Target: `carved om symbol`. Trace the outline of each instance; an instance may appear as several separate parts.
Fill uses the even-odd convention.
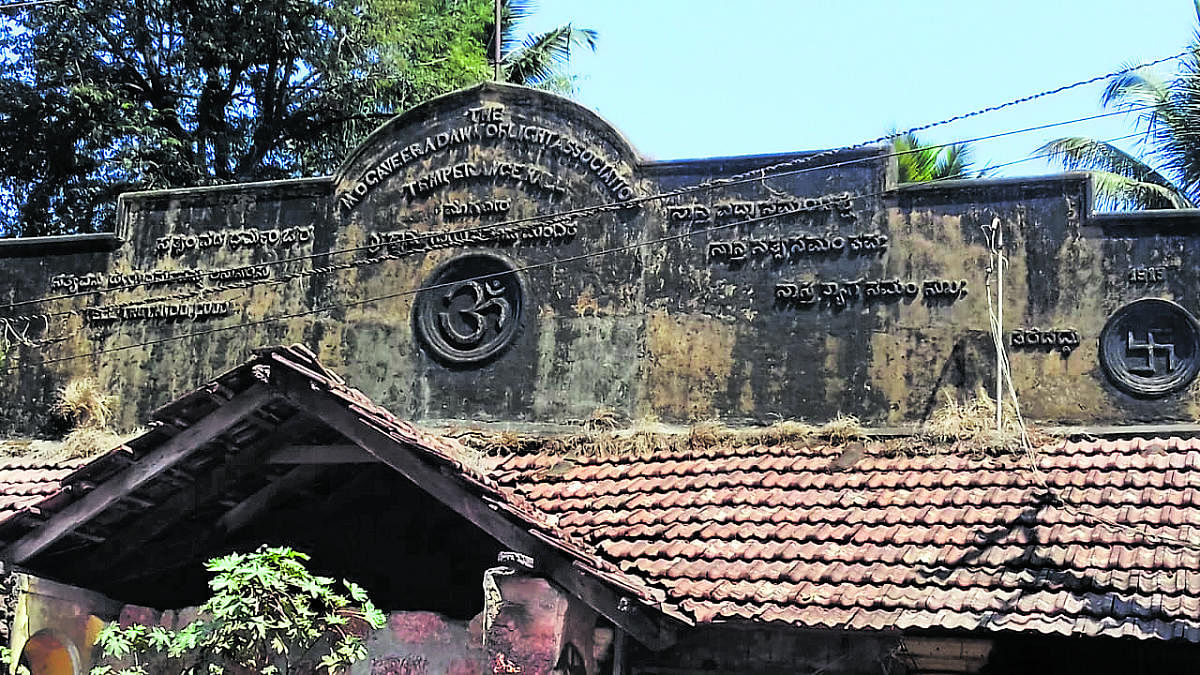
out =
[[[444,336],[462,346],[474,347],[482,341],[488,329],[488,322],[484,312],[497,311],[496,330],[503,329],[511,317],[512,309],[508,300],[503,297],[506,288],[500,279],[492,279],[481,283],[473,280],[454,285],[447,290],[443,296],[444,303],[449,307],[460,293],[469,293],[473,299],[469,307],[461,309],[450,309],[438,313],[439,324]],[[469,332],[460,331],[459,323],[469,327]],[[457,322],[451,319],[456,315],[461,319]]]

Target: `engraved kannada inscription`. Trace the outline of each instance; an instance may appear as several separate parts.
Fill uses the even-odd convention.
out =
[[[400,656],[391,656],[372,659],[370,675],[427,675],[429,661],[425,656],[412,654]]]
[[[214,282],[255,281],[269,279],[272,271],[265,266],[251,267],[243,267],[208,270],[200,269],[172,270],[137,270],[126,273],[112,273],[62,274],[53,276],[50,281],[50,290],[71,293],[127,288],[137,286],[146,286],[150,287],[199,285],[206,280]]]
[[[1034,349],[1057,350],[1067,355],[1081,344],[1079,333],[1073,329],[1050,329],[1028,328],[1013,330],[1010,334],[1010,345],[1015,349],[1023,349],[1030,350]]]
[[[737,263],[752,258],[771,258],[777,261],[793,261],[808,257],[826,255],[839,255],[846,252],[857,254],[882,253],[888,248],[888,236],[880,233],[843,236],[805,236],[782,239],[760,240],[755,239],[709,242],[708,253],[710,261],[721,263]]]
[[[196,320],[227,316],[232,313],[232,303],[228,301],[216,301],[214,302],[182,303],[160,303],[128,306],[100,307],[84,308],[83,313],[84,321],[89,324],[110,324],[115,323],[154,320]]]
[[[368,254],[377,255],[385,251],[389,256],[398,257],[419,252],[486,244],[558,244],[574,238],[579,230],[573,221],[547,224],[504,227],[500,226],[462,230],[443,230],[421,233],[405,230],[373,232],[368,237]]]
[[[856,301],[866,302],[896,300],[921,296],[927,299],[956,300],[967,294],[967,282],[939,279],[930,279],[920,283],[895,279],[782,282],[775,285],[775,298],[781,303],[800,306],[810,306],[825,304],[835,307],[844,307]]]
[[[845,220],[857,220],[857,213],[853,208],[853,195],[849,191],[806,198],[722,202],[711,206],[698,203],[671,205],[666,206],[668,222],[677,224],[686,223],[701,223],[727,220],[777,216],[816,211],[825,211],[836,212]]]
[[[476,201],[464,202],[457,200],[451,200],[440,205],[440,211],[446,219],[506,213],[511,207],[511,199],[490,199]]]
[[[176,234],[159,237],[156,241],[156,253],[160,256],[177,255],[191,251],[219,248],[234,250],[248,248],[278,248],[302,245],[312,241],[314,233],[314,226],[297,226],[284,228],[262,229],[214,230],[195,234]]]

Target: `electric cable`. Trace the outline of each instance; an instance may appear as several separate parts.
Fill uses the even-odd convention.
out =
[[[16,2],[0,4],[0,10],[18,9],[33,6],[53,4],[59,4],[67,0],[29,0],[22,2]]]
[[[938,144],[930,144],[908,150],[857,158],[811,167],[800,168],[774,174],[768,178],[777,178],[869,162],[967,143],[971,143],[1083,122],[1158,107],[1154,105],[1144,105],[1116,111],[1000,132]],[[719,187],[702,183],[673,191],[639,197],[625,202],[596,205],[453,230],[455,234],[464,234],[508,227],[532,222],[561,220],[604,210],[619,210],[634,205],[712,189]],[[323,257],[378,249],[386,244],[372,244],[325,251],[229,268],[221,272],[237,273]],[[1,312],[28,305],[133,289],[153,282],[137,282],[115,286],[11,302],[0,307]],[[255,280],[209,287],[211,293],[257,285],[275,285],[280,280]],[[197,297],[196,291],[184,291],[125,304],[142,304],[146,302]],[[78,309],[34,314],[39,319],[81,313]],[[418,242],[442,235],[442,233],[416,233],[407,242]],[[762,177],[741,178],[723,186],[759,182]],[[5,317],[11,320],[20,320],[22,315]],[[324,267],[312,270],[312,275],[328,268]],[[991,170],[1001,167],[993,166],[984,169]],[[1132,137],[1127,135],[1116,140]],[[299,276],[309,275],[302,272]]]
[[[1021,104],[1138,70],[1185,57],[1192,52],[1189,48],[1176,54],[1093,77],[933,122],[890,133],[868,141],[826,150],[744,172],[727,178],[713,179],[673,191],[635,198],[622,202],[584,207],[553,214],[538,215],[462,230],[468,232],[489,227],[500,227],[589,213],[622,210],[648,201],[665,199],[695,192],[765,179],[767,172],[772,172],[774,178],[803,172],[782,171],[789,168],[811,163],[824,157],[885,142],[904,135],[923,131]],[[250,269],[339,253],[358,251],[374,247],[356,247],[260,263],[235,269]],[[1143,108],[1125,108],[1121,110],[1048,125],[1033,126],[1027,130],[1036,130],[1058,125],[1128,113]],[[80,294],[68,294],[8,303],[0,308],[6,310],[25,305],[78,296]],[[139,283],[105,290],[111,292],[144,285]],[[843,164],[831,164],[807,169],[814,170],[833,168]],[[1007,134],[1003,133],[979,137],[978,141]]]
[[[402,290],[361,300],[333,303],[300,311],[270,316],[252,321],[226,325],[124,345],[46,359],[26,364],[16,364],[5,367],[1,372],[11,372],[24,367],[44,366],[53,363],[74,360],[149,346],[241,328],[247,328],[319,313],[335,309],[350,308],[452,286],[468,281],[482,281],[527,271],[566,264],[595,257],[619,253],[643,247],[684,239],[711,232],[794,215],[799,212],[814,211],[818,207],[804,207],[788,213],[753,217],[737,221],[687,231],[577,255],[559,258],[465,279]],[[1000,164],[995,169],[1043,158],[1050,153],[1044,153]],[[882,190],[851,197],[859,199],[888,194]],[[1141,134],[1131,134],[1104,141],[1111,142]],[[958,179],[939,179],[922,183],[924,185]]]

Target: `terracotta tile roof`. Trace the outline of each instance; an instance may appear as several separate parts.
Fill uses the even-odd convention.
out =
[[[845,467],[838,460],[846,448],[820,444],[722,445],[627,458],[572,458],[565,473],[561,457],[515,456],[501,462],[494,475],[502,486],[552,517],[563,533],[589,544],[624,571],[643,580],[698,623],[746,620],[788,623],[813,628],[1015,630],[1053,634],[1200,640],[1200,439],[1153,439],[1061,443],[1039,449],[1038,465],[1049,490],[1039,484],[1023,458],[976,458],[952,455],[900,456],[879,443],[855,449],[864,456]],[[1077,507],[1065,509],[1057,496]]]
[[[84,463],[85,460],[50,461],[46,460],[6,457],[0,459],[0,521],[6,520],[22,510],[32,506],[55,494],[59,493],[63,479]]]
[[[0,539],[12,542],[36,529],[39,522],[141,460],[251,386],[287,371],[305,387],[332,398],[361,424],[385,434],[462,481],[484,503],[575,560],[575,565],[624,593],[685,623],[734,621],[779,622],[803,627],[869,630],[949,629],[1200,641],[1200,543],[1200,512],[1200,439],[1163,438],[1062,443],[1038,449],[1041,485],[1022,457],[973,457],[953,454],[903,455],[882,443],[737,445],[721,444],[621,458],[516,456],[497,461],[483,474],[464,465],[459,442],[426,432],[398,419],[323,367],[306,349],[294,347],[263,350],[253,360],[157,411],[149,432],[84,465],[0,464]],[[279,398],[225,433],[223,442],[198,448],[188,457],[185,475],[208,471],[215,457],[256,444],[295,409]],[[139,488],[139,496],[94,516],[101,530],[136,526],[136,504],[167,500],[177,490],[168,471]],[[11,518],[18,508],[31,517]]]

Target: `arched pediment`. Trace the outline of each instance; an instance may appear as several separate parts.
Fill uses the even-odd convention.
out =
[[[334,212],[344,218],[363,210],[374,212],[402,203],[428,221],[453,221],[461,217],[499,213],[511,217],[522,210],[521,203],[556,209],[588,203],[623,202],[635,197],[636,167],[642,162],[637,152],[613,126],[588,109],[558,95],[519,86],[488,82],[442,96],[415,107],[385,123],[352,152],[334,176]]]

